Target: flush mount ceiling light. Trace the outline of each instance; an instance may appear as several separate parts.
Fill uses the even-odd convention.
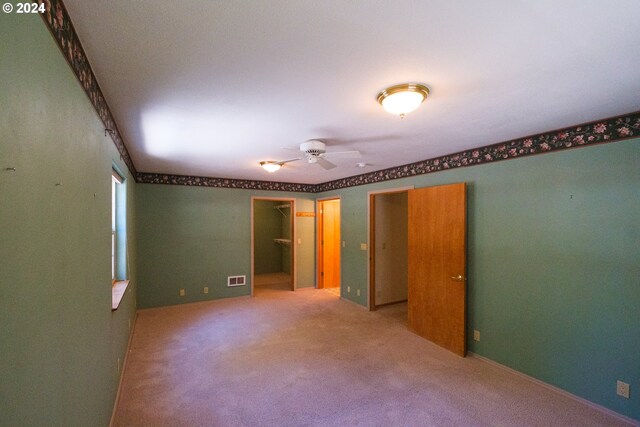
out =
[[[271,173],[278,171],[282,166],[282,164],[278,162],[272,161],[262,161],[258,164],[260,164],[262,168]]]
[[[408,113],[418,108],[422,102],[426,99],[430,92],[428,88],[424,85],[415,83],[406,83],[392,86],[382,91],[378,94],[377,100],[388,113],[399,115],[402,119]]]

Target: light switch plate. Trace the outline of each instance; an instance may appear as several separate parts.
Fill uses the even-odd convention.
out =
[[[361,243],[360,245],[360,249],[364,251],[368,250],[367,249],[367,244],[365,243]]]

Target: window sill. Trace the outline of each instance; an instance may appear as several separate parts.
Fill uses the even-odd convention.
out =
[[[120,304],[120,303],[124,296],[126,291],[129,284],[129,280],[123,280],[121,281],[114,281],[112,288],[112,311],[116,311]]]

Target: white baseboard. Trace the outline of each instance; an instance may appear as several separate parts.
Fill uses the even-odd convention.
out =
[[[552,385],[533,377],[492,360],[469,351],[468,356],[472,357],[514,374],[529,381],[555,392],[579,402],[601,412],[616,418],[633,426],[640,426],[640,421],[639,421],[618,413],[605,407],[578,396]]]

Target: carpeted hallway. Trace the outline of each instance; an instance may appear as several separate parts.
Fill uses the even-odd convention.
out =
[[[406,305],[400,303],[371,313],[322,290],[304,289],[293,292],[266,288],[255,291],[257,296],[145,310],[138,314],[115,421],[116,426],[521,426],[561,425],[566,426],[605,426],[626,425],[619,420],[475,358],[460,358],[409,332],[405,325]]]

